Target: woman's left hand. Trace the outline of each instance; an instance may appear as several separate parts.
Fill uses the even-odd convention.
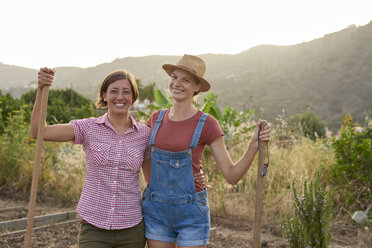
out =
[[[204,173],[201,169],[200,172],[194,174],[194,180],[199,183],[204,187],[205,187],[205,180]]]
[[[251,142],[251,145],[253,145],[255,150],[258,150],[258,140],[266,142],[268,142],[270,141],[271,133],[271,123],[268,122],[266,126],[260,131],[260,127],[263,121],[264,120],[259,120],[256,125],[256,127],[254,135]],[[258,133],[260,133],[259,137],[258,138]]]

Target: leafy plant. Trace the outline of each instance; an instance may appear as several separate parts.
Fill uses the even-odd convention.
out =
[[[141,101],[145,100],[146,99],[150,101],[148,102],[152,102],[155,100],[154,95],[154,93],[156,89],[156,85],[154,82],[150,84],[143,86],[140,80],[138,79],[136,79],[137,84],[139,92],[139,97]]]
[[[326,194],[320,184],[318,178],[307,186],[306,180],[304,183],[304,189],[303,196],[299,197],[293,181],[292,184],[293,198],[294,202],[295,212],[293,219],[288,216],[282,218],[283,230],[283,236],[289,243],[291,248],[305,248],[309,247],[324,248],[330,244],[331,238],[328,230],[330,222],[332,218],[332,206],[331,201],[328,200]]]
[[[0,135],[4,130],[4,129],[7,125],[7,119],[13,111],[18,110],[19,110],[22,104],[20,100],[16,99],[15,99],[8,93],[4,95],[3,95],[1,89],[0,92]]]
[[[77,119],[86,118],[97,116],[95,110],[94,103],[90,100],[86,98],[72,89],[68,88],[69,89],[61,89],[55,90],[51,89],[49,92],[48,103],[48,109],[46,119],[47,123],[53,124],[60,123],[66,123],[73,119]],[[20,96],[22,103],[27,104],[33,106],[35,100],[36,94],[36,90],[32,90]],[[28,120],[30,119],[28,116]]]
[[[210,92],[207,97],[204,99],[204,103],[200,110],[211,115],[218,121],[225,135],[225,142],[228,149],[232,149],[232,142],[236,135],[240,135],[242,133],[246,133],[255,127],[247,127],[246,123],[254,113],[254,109],[247,109],[244,111],[238,111],[229,106],[225,107],[223,111],[221,111],[217,103],[217,96]]]
[[[321,138],[325,137],[325,124],[321,121],[318,118],[311,110],[309,110],[301,114],[295,115],[294,115],[289,118],[287,122],[289,126],[291,126],[294,131],[296,131],[303,136],[308,137],[313,140],[317,138]]]
[[[335,151],[335,157],[336,163],[331,166],[332,174],[333,178],[338,190],[343,191],[344,200],[349,205],[358,202],[359,207],[367,207],[369,203],[372,199],[371,195],[372,183],[372,128],[368,127],[364,128],[359,127],[357,123],[353,123],[352,115],[348,114],[343,117],[343,124],[340,130],[340,138],[333,137],[332,141],[332,145]]]

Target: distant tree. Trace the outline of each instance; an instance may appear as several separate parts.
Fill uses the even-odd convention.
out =
[[[9,93],[3,95],[1,89],[0,92],[0,133],[2,133],[7,125],[7,120],[8,118],[11,114],[13,112],[20,109],[22,105],[21,101],[12,97]]]
[[[146,99],[147,99],[151,102],[153,102],[155,100],[154,93],[156,89],[156,85],[154,82],[144,86],[142,85],[141,80],[137,79],[136,81],[138,86],[139,94],[139,99],[142,101]]]
[[[51,90],[49,91],[48,104],[47,119],[46,117],[48,123],[66,123],[73,119],[87,118],[97,116],[94,104],[91,100],[86,98],[72,89],[68,88],[69,89],[65,89]],[[22,103],[27,104],[33,106],[35,100],[36,94],[36,90],[32,90],[20,96]]]
[[[321,138],[325,137],[325,125],[311,110],[307,110],[307,111],[301,114],[294,115],[290,117],[287,121],[288,125],[293,131],[297,132],[302,135],[311,139],[314,140],[317,138]]]

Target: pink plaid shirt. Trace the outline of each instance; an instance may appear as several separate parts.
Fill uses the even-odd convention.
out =
[[[109,121],[106,113],[98,118],[90,118],[70,121],[74,129],[75,139],[74,144],[82,144],[85,153],[86,165],[86,173],[84,185],[78,205],[77,210],[78,214],[86,221],[91,224],[102,229],[113,230],[128,228],[136,225],[142,220],[141,197],[141,193],[139,189],[139,172],[144,159],[150,159],[151,155],[150,152],[149,141],[151,134],[151,129],[143,124],[138,123],[131,117],[133,125],[124,135],[120,136],[115,130]]]

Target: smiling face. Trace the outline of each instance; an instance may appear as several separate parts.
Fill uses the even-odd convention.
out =
[[[171,95],[174,100],[183,101],[192,101],[195,94],[195,93],[199,91],[201,87],[201,84],[197,82],[193,75],[186,71],[178,69],[176,69],[172,72],[169,84],[169,89],[171,93]]]
[[[103,95],[104,101],[107,102],[108,109],[109,113],[114,114],[124,114],[129,112],[129,108],[132,106],[133,100],[133,95],[131,85],[128,79],[118,79],[109,85],[106,92]]]

